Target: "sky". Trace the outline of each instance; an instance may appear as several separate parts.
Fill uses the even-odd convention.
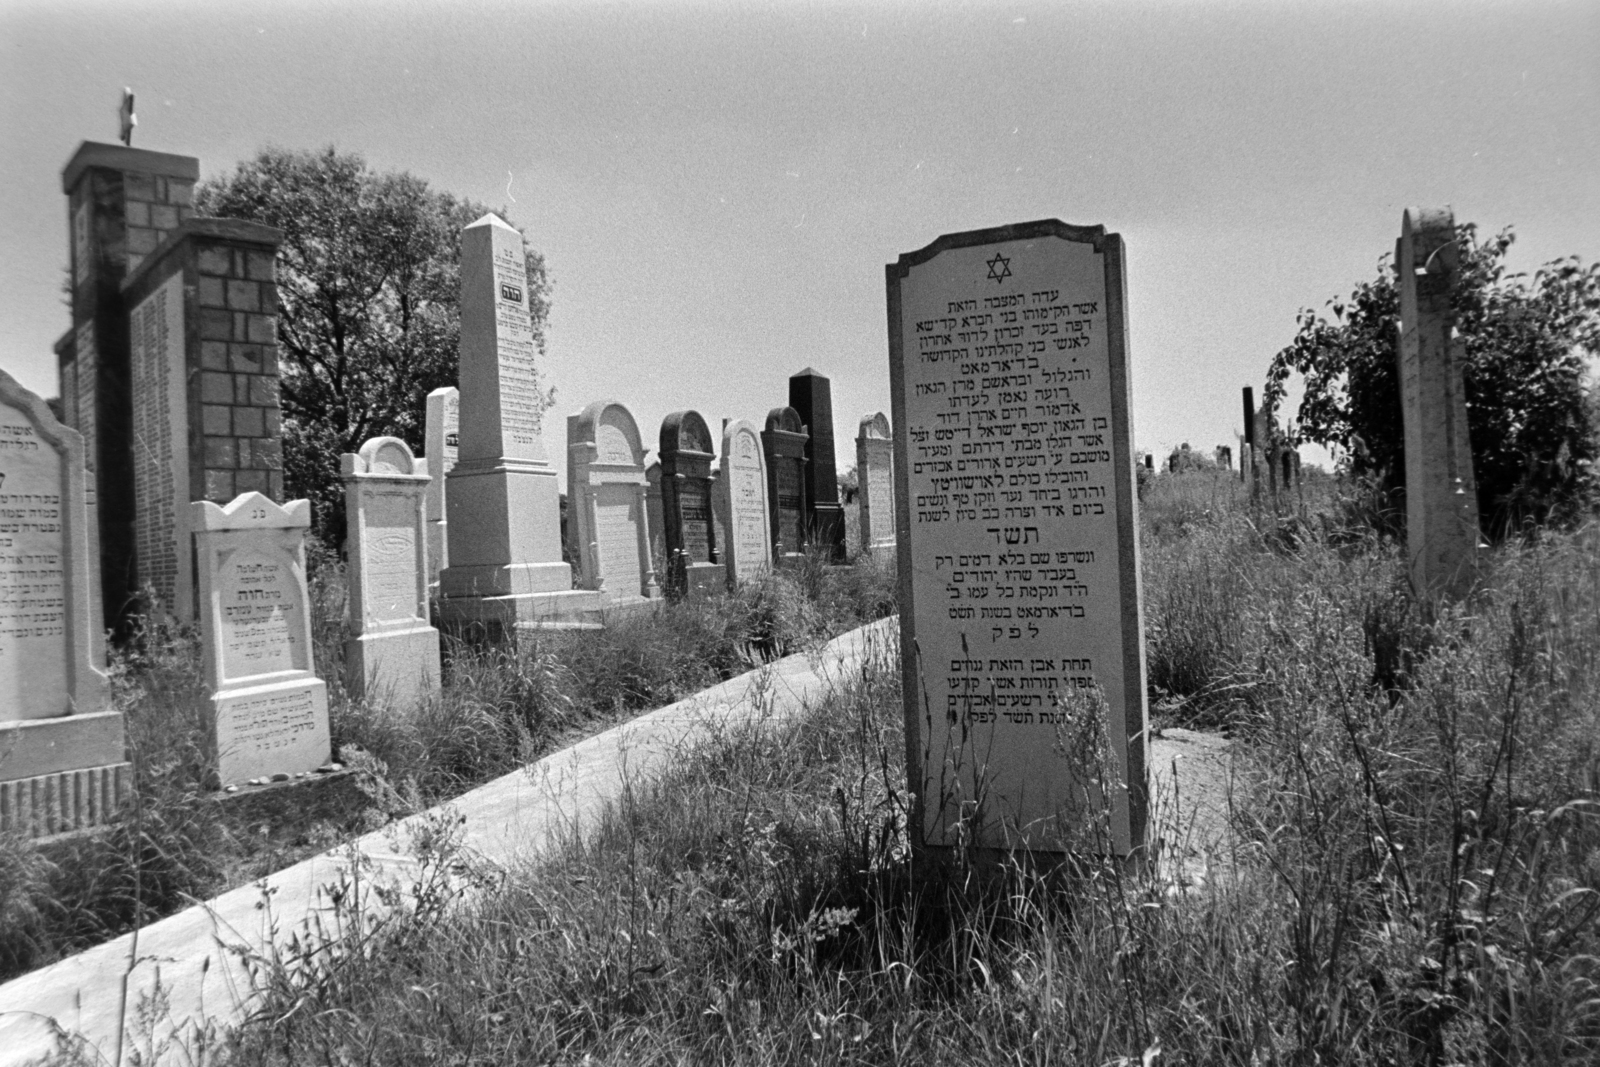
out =
[[[1600,259],[1600,1],[1507,3],[1027,2],[931,3],[292,3],[0,1],[0,367],[45,396],[58,392],[52,345],[70,323],[60,295],[69,235],[59,172],[82,140],[116,141],[122,87],[137,93],[136,147],[198,156],[203,178],[223,173],[267,145],[360,152],[377,170],[409,170],[442,190],[501,206],[544,255],[555,286],[543,372],[558,401],[545,423],[548,454],[564,479],[565,415],[601,398],[627,404],[651,446],[668,412],[695,408],[714,426],[787,403],[787,377],[810,365],[831,378],[840,467],[850,466],[858,418],[890,407],[884,265],[946,233],[1051,217],[1121,233],[1126,245],[1135,446],[1162,455],[1183,441],[1208,450],[1242,430],[1240,387],[1261,387],[1270,358],[1294,337],[1297,315],[1374,276],[1408,206],[1447,206],[1488,233],[1515,226],[1512,268],[1527,271],[1563,254]]]

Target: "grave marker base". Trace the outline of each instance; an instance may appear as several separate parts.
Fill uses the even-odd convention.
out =
[[[604,609],[617,602],[596,591],[568,590],[559,592],[522,593],[497,596],[442,597],[439,602],[440,626],[454,635],[471,640],[497,641],[518,630],[545,629],[602,629]]]
[[[424,624],[409,630],[380,630],[348,640],[345,645],[347,679],[362,679],[363,685],[357,690],[381,705],[411,706],[426,694],[437,694],[440,689],[440,634],[432,626]],[[395,676],[398,671],[407,671],[411,676],[403,679]]]
[[[130,762],[120,761],[106,765],[73,769],[0,783],[0,833],[14,833],[37,839],[108,825],[115,820],[130,790],[132,773]]]
[[[211,703],[215,726],[219,784],[223,787],[278,773],[296,774],[315,770],[328,762],[331,743],[325,682],[303,675],[289,680],[229,688],[212,696]]]

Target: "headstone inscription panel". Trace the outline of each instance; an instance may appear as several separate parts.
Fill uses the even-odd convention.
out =
[[[720,565],[719,547],[716,542],[711,497],[711,473],[714,456],[709,427],[702,416],[692,410],[669,413],[662,425],[659,437],[665,542],[669,561],[670,588],[675,596],[705,595],[726,586],[725,568]]]
[[[891,552],[896,543],[893,485],[893,443],[888,418],[881,412],[864,416],[860,420],[856,444],[857,454],[858,502],[862,552]]]
[[[579,562],[579,587],[605,593],[611,602],[660,596],[660,588],[651,562],[646,495],[648,487],[643,463],[645,452],[635,418],[624,405],[613,401],[599,401],[568,417],[569,556]]]
[[[426,401],[425,448],[424,458],[430,480],[426,496],[426,517],[428,524],[429,583],[437,583],[439,572],[448,565],[448,529],[445,499],[446,476],[455,467],[459,450],[459,427],[460,393],[456,387],[442,387],[429,393]]]
[[[368,440],[358,453],[341,456],[342,474],[345,485],[350,571],[350,617],[354,634],[346,643],[346,688],[355,698],[370,696],[398,708],[408,708],[440,694],[440,643],[438,631],[429,623],[426,494],[431,482],[403,440],[391,436]]]
[[[944,236],[886,268],[896,450],[895,468],[908,765],[916,803],[913,842],[921,849],[945,849],[966,841],[982,849],[1082,847],[1092,808],[1109,813],[1110,847],[1126,855],[1144,844],[1147,818],[1145,681],[1121,238],[1100,228],[1045,221]],[[1093,753],[1108,752],[1104,777]]]
[[[1459,268],[1453,214],[1447,209],[1405,211],[1396,256],[1401,314],[1399,355],[1406,478],[1407,552],[1413,587],[1431,603],[1466,596],[1476,579],[1479,511],[1466,412],[1462,367],[1465,358],[1463,342],[1455,334],[1450,296]]]
[[[768,482],[760,431],[753,423],[743,419],[730,422],[724,427],[721,454],[722,483],[726,497],[728,541],[725,557],[728,583],[732,587],[769,570],[772,563],[772,516],[768,504]]]
[[[331,753],[326,684],[313,673],[303,539],[310,522],[310,501],[298,500],[281,507],[259,493],[244,493],[223,508],[206,500],[190,505],[200,580],[202,637],[206,682],[212,693],[215,750],[220,784],[225,786],[272,774],[309,772],[326,763]]]
[[[0,831],[36,836],[100,824],[114,816],[128,783],[123,717],[109,708],[109,688],[97,635],[102,621],[95,586],[82,437],[56,420],[43,401],[0,370]]]
[[[761,436],[768,477],[768,495],[774,560],[780,562],[803,555],[806,547],[808,531],[806,525],[808,512],[805,478],[807,431],[793,407],[781,407],[770,410]]]

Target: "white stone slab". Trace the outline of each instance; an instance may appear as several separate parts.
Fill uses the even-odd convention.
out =
[[[903,648],[907,650],[904,678],[910,775],[919,807],[913,822],[918,846],[945,850],[965,840],[987,849],[1059,850],[1082,829],[1085,805],[1103,802],[1099,776],[1073,752],[1085,730],[1109,743],[1111,847],[1126,854],[1146,840],[1145,691],[1121,239],[1099,227],[1075,227],[1051,220],[943,237],[887,267],[897,503],[902,512],[899,566]]]
[[[368,440],[358,453],[342,456],[342,472],[345,483],[348,536],[350,615],[354,636],[346,643],[346,689],[356,698],[368,697],[393,707],[410,707],[440,695],[440,636],[429,620],[426,496],[431,480],[402,440],[390,436]]]
[[[428,522],[429,584],[438,582],[439,571],[448,566],[447,511],[445,501],[446,477],[456,464],[459,451],[459,427],[460,393],[456,387],[442,387],[431,392],[427,397],[425,435],[425,461],[430,480],[426,497],[426,517]]]
[[[310,522],[310,501],[298,500],[281,507],[257,492],[240,495],[223,508],[206,500],[190,504],[199,572],[203,656],[206,682],[212,692],[219,785],[227,786],[265,775],[313,771],[331,757],[326,686],[313,672],[303,539]]]
[[[893,489],[893,441],[888,418],[881,411],[861,417],[856,441],[859,521],[862,552],[891,551],[895,546],[895,511]]]
[[[768,571],[772,566],[771,515],[768,500],[767,472],[760,432],[754,423],[741,419],[725,424],[722,437],[720,490],[725,499],[727,512],[724,520],[728,533],[725,560],[729,585],[734,586]]]
[[[614,598],[658,597],[661,591],[651,560],[646,496],[645,451],[636,421],[626,407],[614,401],[599,401],[568,417],[568,445],[569,555],[579,561],[579,587],[602,592]]]

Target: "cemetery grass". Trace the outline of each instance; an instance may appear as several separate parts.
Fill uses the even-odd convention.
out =
[[[282,868],[472,788],[641,711],[669,704],[772,658],[816,646],[833,635],[894,611],[894,575],[868,558],[844,569],[812,556],[792,571],[747,584],[738,594],[698,603],[666,604],[593,632],[552,632],[512,647],[475,648],[446,640],[443,697],[405,713],[385,706],[381,698],[354,701],[342,688],[345,594],[342,564],[312,544],[310,573],[314,652],[318,675],[328,681],[334,756],[355,772],[311,805],[293,790],[244,805],[223,801],[208,787],[207,698],[201,681],[198,634],[144,621],[134,640],[111,656],[114,699],[126,718],[135,789],[123,819],[108,830],[41,845],[0,834],[0,981],[16,976]]]
[[[683,755],[664,779],[625,796],[598,830],[541,864],[502,877],[461,867],[442,819],[408,909],[299,968],[267,961],[263,1002],[228,1053],[233,1063],[545,1063],[1582,1064],[1600,1057],[1600,771],[1600,530],[1554,532],[1497,550],[1478,597],[1430,622],[1408,600],[1399,551],[1341,523],[1360,504],[1331,482],[1283,518],[1251,509],[1226,483],[1204,474],[1157,480],[1146,500],[1144,538],[1149,651],[1158,725],[1202,724],[1229,730],[1239,757],[1229,796],[1231,844],[1182,878],[1170,861],[1133,869],[1095,859],[1093,823],[1062,878],[1047,880],[1014,867],[987,893],[966,871],[918,882],[907,862],[900,692],[892,648],[799,722],[774,731],[735,729]],[[1168,860],[1181,853],[1185,834],[1170,796],[1156,800],[1156,828]]]

